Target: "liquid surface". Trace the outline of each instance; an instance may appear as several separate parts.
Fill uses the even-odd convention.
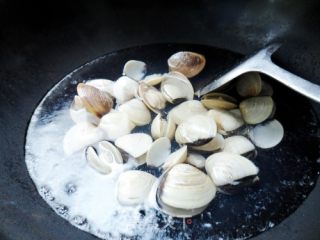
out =
[[[191,219],[176,219],[160,213],[148,206],[124,207],[119,205],[115,197],[115,185],[117,177],[120,172],[130,168],[135,168],[133,161],[129,160],[120,171],[109,175],[101,175],[91,168],[86,162],[83,151],[78,152],[70,156],[66,157],[63,152],[62,141],[65,133],[74,124],[69,115],[69,106],[74,95],[77,83],[94,78],[102,78],[117,79],[121,71],[115,68],[114,73],[106,72],[114,66],[123,67],[122,63],[133,57],[136,50],[131,49],[115,54],[111,54],[100,58],[78,69],[69,75],[54,87],[46,96],[36,110],[31,120],[28,131],[26,145],[26,162],[28,170],[40,194],[52,209],[75,226],[104,239],[116,238],[141,239],[158,239],[171,238],[178,239],[201,238],[224,239],[249,238],[274,226],[285,218],[301,204],[313,187],[319,173],[317,163],[319,138],[317,134],[319,123],[308,102],[296,96],[288,90],[277,86],[274,94],[277,105],[277,117],[285,128],[285,137],[278,147],[268,150],[258,149],[258,157],[253,161],[260,169],[260,182],[258,186],[245,188],[241,193],[234,196],[219,194],[202,214]],[[166,72],[166,59],[172,51],[177,51],[176,47],[171,45],[154,50],[149,47],[145,51],[138,48],[140,59],[148,59],[151,66],[150,73]],[[200,47],[193,50],[201,53],[206,49],[207,65],[211,70],[215,65],[213,59],[221,53],[214,48],[204,49]],[[158,171],[141,166],[140,169],[146,170],[155,175],[159,175]],[[286,96],[291,99],[290,105],[281,99]],[[298,104],[299,108],[292,109],[291,104]],[[302,142],[305,147],[301,148]]]

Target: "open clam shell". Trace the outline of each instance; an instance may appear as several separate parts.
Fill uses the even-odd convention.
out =
[[[174,123],[178,125],[190,117],[191,117],[197,114],[203,114],[207,112],[207,111],[200,101],[196,100],[191,100],[181,103],[173,108],[169,113],[169,117],[171,117]]]
[[[92,86],[81,83],[80,82],[77,86],[77,92],[83,104],[87,111],[95,115],[100,118],[101,117],[112,109],[113,105],[113,101],[109,94],[107,94]]]
[[[178,72],[171,72],[167,74],[165,74],[165,78],[161,83],[161,92],[168,102],[175,104],[175,103],[180,102],[186,100],[192,100],[194,95],[194,90],[192,85],[188,79],[187,77],[186,77],[182,74]]]
[[[206,108],[211,109],[217,109],[215,108],[228,110],[232,109],[237,108],[237,100],[232,97],[226,94],[220,93],[208,93],[201,98],[201,102]]]
[[[242,155],[250,152],[255,150],[255,146],[252,144],[250,140],[243,136],[237,135],[233,136],[232,136],[225,139],[225,144],[223,150],[224,152],[228,152],[237,154]]]
[[[163,183],[160,193],[160,198],[162,202],[167,205],[175,208],[186,209],[194,209],[204,207],[208,205],[212,200],[215,196],[216,192],[216,188],[209,176],[204,173],[198,169],[188,164],[177,164],[169,171]]]
[[[144,83],[148,85],[153,86],[160,84],[165,78],[163,74],[152,74],[147,76],[141,81]]]
[[[189,153],[186,160],[186,163],[190,164],[200,169],[204,168],[205,167],[205,163],[206,159],[201,154],[197,153]]]
[[[164,163],[169,156],[171,151],[171,143],[169,138],[165,137],[160,137],[152,143],[152,144],[147,152],[146,158],[146,162],[148,166],[159,167]]]
[[[182,51],[174,54],[168,59],[168,64],[170,71],[177,71],[183,74],[189,78],[193,77],[200,73],[203,69],[205,65],[206,61],[204,56],[200,54],[193,52]]]
[[[136,125],[132,122],[131,122],[127,114],[122,112],[114,111],[107,114],[101,118],[100,122],[98,127],[102,130],[103,130],[105,139],[113,141],[122,136],[129,134],[135,126]]]
[[[146,75],[147,71],[147,66],[144,62],[136,60],[129,60],[124,66],[123,71],[123,75],[125,75],[132,79],[137,80],[141,80]]]
[[[204,115],[199,114],[189,118],[183,122],[177,127],[175,135],[175,139],[179,144],[198,145],[202,145],[212,140],[215,136],[217,132],[217,127],[215,122],[211,117]]]
[[[176,125],[170,117],[169,115],[167,120],[161,117],[161,114],[158,114],[154,119],[152,122],[151,127],[151,134],[154,139],[156,139],[162,137],[166,137],[170,139],[171,141],[174,137],[176,128]]]
[[[202,152],[213,152],[224,148],[225,142],[225,140],[223,136],[219,133],[217,133],[215,137],[210,141],[209,142],[202,145],[194,146],[190,146],[191,149]]]
[[[125,135],[120,137],[115,141],[115,145],[132,156],[132,157],[137,158],[141,156],[147,152],[150,147],[152,143],[152,139],[148,134],[140,133],[133,133],[131,134]]]
[[[170,154],[167,159],[166,159],[164,164],[162,168],[165,170],[169,169],[176,165],[177,164],[185,162],[187,157],[187,146],[184,146],[182,147],[176,151]]]
[[[259,170],[252,161],[240,155],[232,153],[224,152],[220,152],[211,155],[207,158],[205,166],[207,172],[210,176],[216,186],[220,186],[234,183],[234,181],[250,176],[258,175]]]
[[[275,119],[262,124],[258,125],[253,128],[249,131],[249,136],[256,146],[264,149],[271,148],[279,144],[283,138],[284,136],[284,131],[283,127],[279,121]]]
[[[257,124],[262,122],[269,118],[272,113],[273,113],[274,107],[274,102],[272,98],[268,96],[263,96],[265,97],[255,97],[249,98],[241,102],[239,106],[242,116],[245,122],[249,124]]]
[[[166,101],[164,97],[160,91],[159,90],[152,86],[150,86],[144,83],[140,83],[140,84],[138,88],[138,95],[143,101],[149,109],[156,113],[158,113],[161,111],[160,110],[164,109],[166,105]]]
[[[141,100],[137,99],[132,99],[119,106],[118,110],[120,111],[118,112],[123,112],[127,114],[129,118],[134,124],[138,126],[142,126],[147,124],[150,123],[151,119],[151,115],[149,110],[146,106]]]
[[[212,109],[207,112],[208,117],[209,116],[212,117],[215,121],[219,130],[227,132],[235,130],[244,125],[244,123],[241,117],[238,116],[238,115],[228,111],[220,109]]]
[[[114,83],[113,90],[114,97],[116,98],[118,104],[119,103],[123,103],[135,97],[139,84],[134,80],[126,76],[122,76]]]
[[[117,199],[120,204],[125,205],[135,205],[143,203],[147,198],[153,185],[157,179],[152,175],[148,173],[143,171],[134,170],[130,170],[125,172],[120,175],[117,184]]]

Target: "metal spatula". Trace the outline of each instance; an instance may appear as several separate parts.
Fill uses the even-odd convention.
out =
[[[254,54],[250,56],[230,70],[216,79],[211,83],[195,93],[200,96],[217,89],[231,81],[235,78],[244,73],[254,71],[263,73],[273,78],[282,83],[290,88],[315,101],[320,103],[320,86],[312,83],[300,77],[295,75],[284,69],[278,66],[271,61],[271,56],[280,46],[280,44],[272,44]]]

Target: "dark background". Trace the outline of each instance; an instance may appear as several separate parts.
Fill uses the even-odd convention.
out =
[[[159,2],[147,1],[78,1],[68,2],[48,1],[36,2],[32,1],[0,0],[0,156],[0,239],[21,239],[25,240],[52,239],[93,239],[91,235],[77,230],[55,214],[38,195],[34,188],[26,170],[24,160],[24,137],[28,122],[34,109],[46,92],[65,75],[84,63],[108,52],[132,46],[163,42],[197,43],[225,48],[246,54],[271,42],[279,41],[284,44],[275,57],[276,62],[291,71],[316,83],[320,84],[320,5],[315,1],[268,0],[254,1],[211,1],[207,0],[191,1],[163,1]],[[281,224],[256,238],[262,240],[270,239],[315,240],[320,239],[320,203],[320,192],[317,186],[300,208]]]

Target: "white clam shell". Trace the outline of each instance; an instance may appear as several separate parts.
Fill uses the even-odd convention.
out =
[[[138,83],[134,80],[131,79],[126,76],[122,76],[114,83],[113,90],[114,97],[115,97],[118,103],[123,103],[135,97],[138,87]]]
[[[104,134],[106,140],[110,140],[113,141],[118,138],[125,135],[129,134],[135,126],[135,124],[131,122],[127,114],[122,112],[113,111],[103,116],[101,119],[98,127],[103,130]]]
[[[219,133],[217,133],[215,137],[209,142],[205,144],[198,146],[190,146],[192,149],[205,152],[212,152],[221,149],[223,149],[225,144],[225,140],[223,136]]]
[[[141,61],[133,60],[129,60],[124,66],[123,71],[123,75],[125,75],[132,79],[136,80],[140,80],[145,76],[147,71],[147,67],[145,63]]]
[[[264,149],[271,148],[275,146],[280,143],[283,138],[284,134],[284,130],[282,125],[281,124],[278,120],[274,119],[263,124],[258,125],[249,131],[249,136],[250,138],[256,146]]]
[[[118,110],[120,111],[118,112],[123,112],[127,114],[129,118],[134,124],[138,126],[142,126],[150,123],[151,119],[151,114],[149,110],[141,100],[137,99],[132,99],[119,106]]]
[[[226,131],[231,131],[235,130],[240,127],[244,125],[243,119],[238,116],[238,115],[233,113],[226,110],[225,110],[212,109],[207,112],[208,116],[212,117],[215,121],[219,130]]]
[[[161,92],[168,102],[173,103],[177,100],[182,100],[180,99],[188,100],[192,100],[194,95],[194,90],[192,85],[188,79],[187,77],[186,77],[182,74],[178,72],[169,72],[171,73],[165,74],[165,78],[161,83]]]
[[[88,146],[96,143],[104,139],[104,135],[103,131],[92,124],[87,122],[80,122],[82,123],[78,123],[70,128],[65,135],[63,141],[63,145],[64,151],[66,155],[70,155],[73,153],[83,149]]]
[[[175,133],[176,127],[176,125],[170,117],[169,115],[167,120],[161,117],[161,114],[158,114],[154,119],[152,122],[151,127],[151,134],[154,139],[156,139],[162,137],[168,137],[171,141],[173,138]]]
[[[209,204],[215,196],[216,192],[216,188],[209,176],[204,173],[198,169],[188,164],[177,164],[169,171],[164,182],[162,190],[160,197],[163,203],[176,208],[189,209],[201,208]]]
[[[224,152],[219,152],[209,156],[206,161],[205,168],[207,172],[210,176],[216,186],[220,186],[228,184],[232,184],[234,181],[250,176],[258,174],[259,170],[252,161],[240,155],[232,153]]]
[[[98,172],[102,174],[108,174],[112,172],[112,167],[110,166],[110,162],[106,161],[106,160],[99,157],[94,148],[90,146],[90,147],[87,148],[85,153],[88,164],[94,169]]]
[[[153,86],[160,84],[165,78],[163,74],[152,74],[147,76],[141,81],[148,85]]]
[[[165,137],[161,137],[159,138],[153,142],[148,151],[146,157],[146,162],[148,166],[152,166],[157,167],[161,166],[166,160],[169,156],[171,151],[171,143],[169,138]]]
[[[89,85],[95,87],[100,90],[114,97],[113,91],[113,87],[115,82],[111,80],[105,79],[93,79],[86,82],[86,85]]]
[[[180,124],[185,120],[192,116],[193,116],[197,114],[203,114],[207,112],[207,111],[200,101],[194,100],[188,100],[190,101],[186,101],[173,108],[169,113],[169,117],[171,117],[175,124],[179,125]]]
[[[184,146],[182,147],[176,151],[170,154],[166,160],[163,166],[161,167],[165,170],[169,169],[176,165],[177,164],[185,162],[187,157],[187,146]]]
[[[241,155],[252,151],[255,150],[255,146],[252,144],[250,140],[243,136],[237,135],[233,136],[232,136],[225,139],[225,144],[223,150],[224,152],[228,152],[237,154]]]
[[[74,100],[71,105],[69,110],[71,119],[76,123],[85,122],[91,123],[97,126],[100,120],[98,117],[91,113],[87,111],[84,107],[80,97],[76,95],[74,98]]]
[[[156,181],[156,177],[146,172],[142,171],[133,170],[129,170],[121,174],[119,177],[117,185],[117,198],[120,204],[125,205],[135,205],[143,203],[146,200],[153,185]]]
[[[107,141],[102,141],[98,143],[99,149],[99,154],[100,158],[101,158],[108,162],[115,162],[120,164],[123,163],[123,159],[121,154],[119,150],[111,143]]]
[[[149,109],[156,113],[159,113],[160,110],[165,108],[166,104],[166,100],[163,96],[161,92],[156,88],[152,86],[150,86],[144,83],[141,83],[138,88],[138,95],[143,101]]]
[[[201,115],[199,114],[189,118],[183,122],[179,125],[178,126],[176,130],[175,137],[176,141],[180,144],[191,144],[205,140],[206,140],[214,138],[217,132],[217,127],[215,121],[210,117],[205,115]]]
[[[116,139],[115,144],[118,147],[132,156],[132,157],[137,158],[141,156],[148,151],[152,143],[152,139],[148,134],[140,133],[134,133],[126,135],[125,135]]]
[[[186,163],[188,163],[200,169],[205,167],[205,160],[206,162],[205,156],[204,158],[201,154],[195,153],[189,153],[186,160]]]

